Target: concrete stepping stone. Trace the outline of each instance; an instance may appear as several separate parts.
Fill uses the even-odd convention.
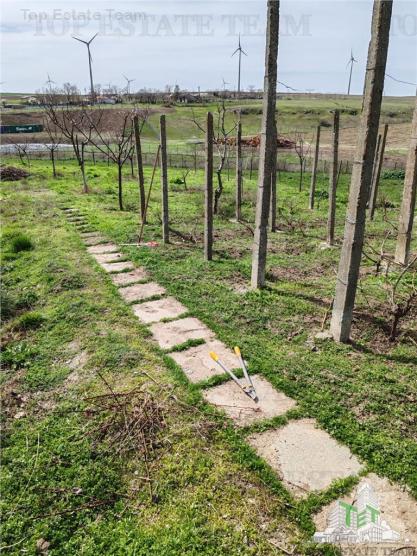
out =
[[[103,243],[107,240],[103,237],[94,235],[96,236],[83,237],[83,240],[85,244],[89,246],[96,245],[101,244],[99,243]]]
[[[363,467],[347,447],[340,444],[326,432],[316,427],[315,419],[301,419],[290,423],[279,429],[271,430],[252,435],[248,440],[260,456],[264,458],[277,473],[288,488],[297,498],[307,496],[309,492],[327,489],[334,480],[357,474]]]
[[[179,352],[174,352],[170,355],[175,362],[180,366],[191,382],[196,383],[210,378],[216,375],[225,374],[222,370],[211,358],[209,354],[212,351],[216,352],[221,360],[229,369],[239,368],[239,363],[233,352],[226,347],[223,343],[217,340],[214,340],[201,345],[192,347],[186,350]]]
[[[112,253],[92,254],[93,258],[99,263],[106,263],[120,261],[126,258],[124,254],[117,252],[116,253]]]
[[[113,253],[118,251],[118,246],[112,243],[107,243],[105,244],[101,244],[94,246],[88,247],[87,249],[88,253],[92,254]]]
[[[106,263],[100,263],[100,264],[104,270],[110,273],[117,272],[123,272],[127,270],[133,270],[134,268],[133,264],[129,261],[122,261],[124,262]]]
[[[148,279],[148,274],[145,269],[141,268],[137,268],[130,272],[126,272],[118,274],[114,274],[111,278],[114,284],[118,286],[124,286],[143,280]]]
[[[363,478],[351,493],[326,506],[313,518],[316,526],[316,532],[314,539],[318,542],[335,542],[333,537],[337,534],[336,527],[346,526],[346,507],[344,503],[357,509],[351,512],[350,529],[361,544],[348,544],[345,539],[339,537],[337,543],[341,549],[342,553],[351,555],[370,554],[377,556],[385,556],[389,554],[408,554],[407,550],[399,550],[404,547],[417,546],[417,502],[408,492],[399,486],[393,484],[387,479],[372,473]],[[372,523],[370,507],[379,512],[374,518],[376,523]],[[363,523],[358,522],[358,516],[367,506],[368,510],[360,519]],[[372,540],[367,538],[372,532],[377,537]]]
[[[173,297],[167,297],[162,299],[143,303],[133,306],[134,313],[140,320],[146,324],[160,321],[163,319],[172,318],[176,318],[188,311],[186,310],[188,309]]]
[[[119,293],[125,301],[129,303],[146,299],[159,295],[164,295],[166,292],[165,288],[154,282],[149,282],[142,284],[137,284],[125,287],[119,289]]]
[[[95,231],[92,231],[88,232],[81,232],[81,237],[86,238],[99,237],[103,239],[105,239],[101,236],[100,232]]]
[[[228,382],[209,389],[203,392],[205,400],[223,410],[234,421],[237,426],[246,426],[259,421],[282,415],[296,406],[296,401],[288,397],[283,393],[276,390],[269,382],[259,375],[252,375],[251,377],[260,402],[256,403],[247,396],[232,380]]]
[[[214,340],[214,333],[198,319],[193,317],[188,317],[176,321],[165,323],[159,323],[153,324],[150,328],[154,338],[162,349],[170,349],[189,340],[193,339]]]

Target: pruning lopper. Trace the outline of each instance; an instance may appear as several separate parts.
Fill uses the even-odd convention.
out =
[[[244,383],[230,370],[221,362],[218,356],[215,352],[210,352],[211,357],[233,380],[243,391],[246,395],[252,399],[257,404],[259,400],[251,378],[249,375],[246,365],[241,353],[240,348],[236,346],[234,349],[235,354],[238,359],[243,372],[246,383]]]

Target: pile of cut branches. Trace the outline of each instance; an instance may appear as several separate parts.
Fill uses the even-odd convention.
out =
[[[28,177],[29,173],[22,169],[11,166],[0,166],[0,181],[16,181]]]

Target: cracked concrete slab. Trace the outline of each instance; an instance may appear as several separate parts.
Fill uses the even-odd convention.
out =
[[[233,380],[215,387],[209,389],[203,392],[204,399],[222,410],[234,421],[237,426],[246,426],[259,421],[282,415],[296,406],[296,401],[288,397],[283,393],[278,391],[265,379],[259,375],[252,375],[252,380],[259,399],[257,404],[245,394],[236,384]]]
[[[151,301],[135,305],[132,307],[135,315],[145,324],[161,321],[163,319],[176,318],[188,311],[187,308],[179,302],[173,297],[168,297],[155,301]]]
[[[124,254],[117,252],[114,253],[92,254],[93,258],[99,263],[106,263],[120,261],[126,258]]]
[[[101,244],[94,246],[88,247],[87,249],[88,253],[93,254],[97,254],[112,253],[117,252],[119,248],[116,244],[110,243],[104,243],[106,244]]]
[[[126,272],[118,274],[114,274],[111,278],[114,284],[118,286],[124,286],[143,280],[148,279],[148,274],[145,269],[139,267],[130,272]]]
[[[156,296],[160,295],[164,295],[166,292],[165,288],[154,282],[149,282],[141,284],[137,284],[125,287],[119,289],[119,293],[125,301],[129,303],[144,300]]]
[[[350,505],[354,505],[360,512],[360,506],[370,501],[372,506],[379,505],[377,509],[380,513],[377,518],[384,538],[378,542],[362,542],[358,544],[349,544],[339,541],[339,545],[343,554],[355,555],[370,554],[377,556],[384,556],[397,552],[406,555],[415,553],[406,551],[405,547],[417,548],[417,502],[406,489],[392,483],[388,479],[380,477],[372,473],[363,478],[351,493],[326,506],[313,518],[317,532],[325,532],[329,525],[329,518],[332,511],[339,506],[339,500]],[[390,534],[389,530],[396,532],[399,537],[387,542],[386,536],[398,536]],[[345,515],[342,510],[341,520]]]
[[[134,269],[134,265],[129,261],[123,261],[125,262],[105,263],[100,263],[103,269],[110,273],[117,272],[123,272],[128,270],[132,270]]]
[[[170,355],[174,360],[182,369],[189,379],[193,383],[208,379],[216,375],[224,374],[224,372],[211,358],[209,354],[212,351],[216,352],[221,360],[229,369],[239,368],[239,363],[233,352],[226,347],[223,343],[217,340],[213,340],[204,344],[190,348],[180,352],[174,352]]]
[[[184,343],[188,340],[194,339],[213,340],[214,338],[214,333],[198,319],[193,317],[189,317],[167,323],[157,323],[152,325],[150,329],[154,338],[162,349],[170,349],[177,345]]]
[[[278,474],[283,482],[296,497],[305,497],[309,492],[327,489],[334,480],[358,474],[362,467],[360,463],[347,447],[340,444],[326,432],[318,428],[314,419],[301,419],[290,423],[279,429],[271,430],[252,435],[249,439],[250,443]]]

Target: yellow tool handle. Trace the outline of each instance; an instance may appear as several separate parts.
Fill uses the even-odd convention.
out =
[[[217,362],[219,358],[218,359],[218,355],[214,352],[210,352],[210,356],[213,360]]]
[[[234,351],[237,357],[240,357],[241,356],[241,352],[239,347],[237,346],[235,346],[234,349]]]

